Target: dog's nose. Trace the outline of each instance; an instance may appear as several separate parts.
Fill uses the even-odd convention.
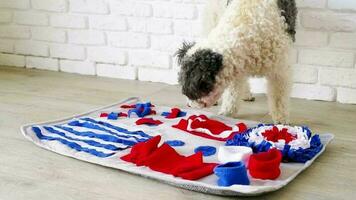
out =
[[[187,105],[186,103],[187,107],[191,107],[191,106],[188,102]]]
[[[206,108],[207,107],[207,103],[203,101],[199,101],[199,103],[202,108]]]

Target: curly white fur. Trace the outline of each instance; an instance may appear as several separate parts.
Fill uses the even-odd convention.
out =
[[[204,10],[203,16],[202,31],[202,36],[206,37],[211,31],[213,29],[216,27],[219,21],[227,6],[228,2],[228,0],[208,0],[208,4],[206,6]]]
[[[277,4],[277,0],[232,0],[226,9],[227,0],[211,0],[206,12],[205,25],[206,38],[192,47],[188,52],[188,55],[192,55],[196,51],[200,49],[210,49],[223,55],[223,68],[216,78],[215,90],[209,95],[199,100],[206,105],[212,105],[223,92],[222,104],[220,113],[229,116],[236,117],[242,97],[250,95],[247,81],[250,76],[266,77],[268,84],[268,95],[270,112],[275,123],[288,123],[289,117],[289,100],[291,84],[291,71],[287,61],[289,49],[292,43],[292,40],[286,31],[287,25]]]

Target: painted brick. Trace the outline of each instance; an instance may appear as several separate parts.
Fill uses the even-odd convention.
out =
[[[48,45],[43,43],[31,41],[20,41],[15,43],[15,52],[18,54],[28,55],[41,56],[48,56],[49,54]]]
[[[19,55],[8,54],[4,54],[0,53],[0,65],[9,66],[20,67],[24,67],[25,65],[25,56]]]
[[[115,1],[111,1],[110,4],[111,12],[114,14],[131,16],[140,17],[148,17],[152,16],[152,7],[151,5],[146,3],[142,3],[130,1],[114,0]]]
[[[294,48],[291,48],[289,54],[288,53],[288,58],[289,64],[293,64],[297,63],[298,57],[298,50]]]
[[[8,23],[12,21],[12,13],[8,11],[0,11],[0,23]]]
[[[338,88],[337,91],[337,101],[341,103],[354,104],[356,104],[356,89],[346,88]]]
[[[58,59],[46,58],[41,57],[37,57],[27,56],[26,59],[26,67],[28,68],[45,69],[45,70],[58,71],[59,68],[58,63]]]
[[[294,78],[294,82],[299,83],[317,83],[318,79],[318,70],[317,68],[313,66],[301,65],[295,65],[293,69],[294,73],[293,72]]]
[[[172,22],[167,20],[163,20],[153,19],[154,20],[149,20],[147,23],[147,32],[151,33],[164,34],[171,34],[173,31],[172,26]]]
[[[174,9],[174,18],[179,19],[195,19],[197,16],[197,8],[193,5],[185,4],[181,4],[173,7]]]
[[[182,45],[183,41],[188,41],[188,38],[183,37],[179,37],[172,35],[152,35],[151,38],[151,45],[154,50],[158,50],[158,51],[175,53],[180,46]],[[192,41],[191,39],[190,41]]]
[[[184,4],[161,3],[160,3],[157,3],[153,5],[153,15],[156,17],[163,18],[167,18],[186,19],[195,19],[197,16],[197,9],[194,5]]]
[[[87,75],[95,75],[96,73],[95,63],[93,62],[87,61],[83,61],[65,60],[60,60],[60,71],[65,72],[82,74]]]
[[[91,16],[89,19],[89,23],[91,28],[96,29],[103,30],[122,31],[123,31],[127,30],[128,26],[125,18],[121,17],[113,16],[101,16],[95,15],[97,16]]]
[[[328,7],[332,9],[339,10],[349,10],[356,11],[356,1],[352,0],[328,0]]]
[[[40,10],[48,11],[59,12],[65,12],[67,9],[66,4],[67,6],[67,4],[66,0],[31,0],[31,2],[32,8]]]
[[[14,51],[14,42],[12,40],[0,39],[0,52],[5,53],[13,53]]]
[[[162,82],[164,83],[173,84],[177,84],[178,82],[178,72],[174,70],[155,69],[149,68],[139,68],[138,73],[138,79],[142,81]]]
[[[105,2],[104,0],[69,0],[69,4],[70,10],[71,12],[86,13],[103,14],[107,14],[109,11],[108,7]]]
[[[172,34],[173,32],[173,25],[172,21],[168,20],[156,19],[134,18],[130,18],[128,19],[130,30],[131,30],[135,32],[156,33],[154,34]]]
[[[129,55],[130,60],[130,64],[134,66],[152,67],[163,68],[167,68],[165,69],[171,68],[171,56],[168,54],[159,52],[147,51],[131,51]]]
[[[81,30],[74,30],[72,31],[68,31],[68,37],[69,43],[74,44],[93,45],[104,45],[106,42],[104,33],[100,31]]]
[[[50,56],[56,58],[60,58],[78,60],[84,60],[86,57],[85,48],[83,47],[72,45],[53,44],[51,45],[50,46]]]
[[[306,49],[304,50],[300,50],[299,53],[298,57],[299,59],[299,63],[303,64],[318,65],[336,67],[350,67],[350,68],[354,66],[354,53],[350,52],[331,51]]]
[[[161,2],[153,5],[153,13],[154,17],[161,18],[172,18],[174,15],[174,8],[172,3]]]
[[[44,26],[48,25],[49,22],[47,14],[31,12],[26,11],[24,12],[15,12],[14,15],[14,22],[18,24],[25,25],[35,25]]]
[[[26,39],[30,38],[30,30],[28,27],[20,26],[8,25],[10,26],[0,26],[0,37],[3,38],[21,39]]]
[[[136,32],[147,32],[147,21],[149,21],[145,18],[131,17],[129,18],[128,19],[128,24],[129,30]]]
[[[298,30],[296,36],[296,42],[295,44],[299,46],[318,47],[327,46],[328,42],[328,34],[325,32],[307,31]]]
[[[330,40],[330,46],[332,47],[341,48],[352,49],[356,49],[356,33],[335,33],[331,35]]]
[[[202,31],[201,32],[201,27],[199,23],[197,22],[188,21],[184,20],[176,20],[174,24],[174,31],[176,35],[188,37],[195,37],[199,36]]]
[[[148,48],[149,46],[149,36],[146,34],[135,33],[117,32],[110,32],[112,33],[107,33],[108,37],[108,40],[111,45],[115,47],[135,48]]]
[[[60,14],[55,14],[50,16],[50,24],[55,27],[70,28],[86,28],[87,26],[86,18],[80,15],[76,15]]]
[[[86,50],[88,51],[88,56],[89,60],[104,63],[109,63],[123,65],[127,63],[127,56],[126,52],[121,49],[117,48],[103,47],[90,47]]]
[[[301,14],[300,20],[303,27],[308,28],[329,31],[355,31],[356,29],[356,14],[349,14],[328,12],[312,11],[302,11]]]
[[[135,80],[136,79],[137,69],[133,67],[125,67],[116,65],[106,64],[97,64],[96,68],[97,72],[97,75],[100,76],[114,78],[127,79],[131,80]]]
[[[356,69],[321,69],[320,72],[320,83],[324,85],[334,86],[338,86],[351,87],[356,88]]]
[[[298,0],[296,1],[298,8],[324,8],[326,5],[327,0]]]
[[[0,3],[0,8],[5,8],[22,9],[28,9],[30,6],[30,1],[28,0],[1,0]]]
[[[301,98],[311,100],[316,100],[331,101],[335,101],[336,97],[336,90],[331,87],[323,86],[308,84],[294,84],[291,96],[295,98]]]
[[[66,42],[66,31],[65,31],[61,29],[46,27],[32,27],[31,30],[32,35],[32,39],[40,41],[54,42],[58,42],[62,43]]]

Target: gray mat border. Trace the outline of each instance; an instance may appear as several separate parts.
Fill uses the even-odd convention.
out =
[[[239,187],[239,189],[235,189],[230,187],[224,187],[214,186],[199,182],[179,179],[168,175],[164,175],[160,173],[155,172],[143,174],[138,170],[136,170],[129,164],[124,164],[121,166],[112,166],[105,163],[97,159],[91,159],[87,158],[75,157],[70,154],[56,151],[43,146],[41,144],[34,141],[28,135],[28,128],[35,125],[51,124],[60,123],[64,123],[72,119],[92,114],[99,111],[107,109],[120,104],[127,103],[132,101],[136,102],[141,100],[137,97],[132,97],[125,100],[121,101],[86,112],[76,115],[74,115],[55,120],[44,121],[36,123],[32,123],[21,126],[21,131],[25,138],[33,142],[38,146],[65,156],[88,162],[99,165],[103,166],[117,169],[134,174],[161,182],[181,188],[185,189],[204,193],[217,195],[224,196],[256,196],[271,192],[276,191],[280,189],[285,186],[297,177],[300,173],[306,169],[325,151],[326,147],[334,138],[334,134],[325,134],[319,135],[326,140],[325,141],[323,149],[311,160],[306,163],[298,172],[291,176],[286,180],[279,185],[274,187],[268,186],[255,186],[257,190],[248,190],[244,191],[244,186]],[[231,120],[230,118],[219,116],[221,119]],[[249,121],[251,122],[257,124],[257,122]]]

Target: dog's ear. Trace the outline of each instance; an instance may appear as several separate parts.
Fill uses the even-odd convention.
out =
[[[177,56],[177,60],[179,65],[182,65],[183,61],[184,58],[189,49],[195,45],[195,42],[183,42],[182,47],[178,49],[178,50],[175,55]]]

